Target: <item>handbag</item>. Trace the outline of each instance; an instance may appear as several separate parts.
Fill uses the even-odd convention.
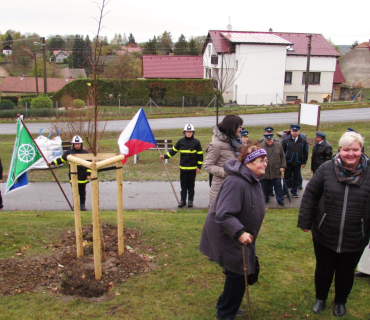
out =
[[[258,278],[260,270],[259,260],[257,256],[255,256],[255,273],[250,274],[247,276],[248,284],[248,285],[252,285],[256,283],[258,280]]]

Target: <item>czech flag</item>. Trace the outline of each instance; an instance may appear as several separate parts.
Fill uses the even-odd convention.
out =
[[[157,146],[157,144],[145,114],[145,113],[142,107],[135,115],[133,119],[129,123],[121,134],[118,140],[118,143],[121,154],[125,155],[125,159],[122,161],[123,165],[127,160],[127,158],[146,150]]]

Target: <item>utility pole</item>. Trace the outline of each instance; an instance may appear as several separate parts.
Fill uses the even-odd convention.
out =
[[[46,97],[47,93],[47,78],[46,61],[46,52],[45,37],[41,37],[40,40],[42,41],[42,45],[41,45],[43,52],[43,59],[44,77],[44,94]]]
[[[307,103],[308,98],[308,94],[309,76],[310,64],[311,48],[312,34],[305,36],[309,38],[308,47],[307,65],[306,69],[305,82],[305,83],[304,102]]]
[[[36,95],[37,97],[39,93],[38,88],[37,68],[36,53],[37,52],[34,52],[34,56],[35,70],[35,79],[36,91]]]

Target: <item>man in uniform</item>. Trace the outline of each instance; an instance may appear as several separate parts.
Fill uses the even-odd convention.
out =
[[[264,135],[269,134],[273,134],[273,129],[274,131],[273,127],[269,126],[267,126],[266,128],[265,126],[265,130],[264,128],[265,131]],[[265,137],[263,137],[265,136],[261,137],[258,141],[259,144],[263,143],[265,141]],[[279,139],[277,138],[272,139],[276,142],[279,142]]]
[[[314,174],[319,167],[325,162],[332,159],[332,148],[330,144],[326,141],[326,134],[322,132],[316,132],[315,142],[316,142],[312,152],[311,165],[311,169],[313,173]]]
[[[296,198],[298,198],[297,192],[299,183],[299,179],[301,172],[301,167],[305,168],[308,157],[308,145],[307,141],[300,136],[300,125],[291,124],[291,132],[289,136],[285,138],[282,144],[286,158],[287,163],[286,172],[285,176],[287,180],[292,179],[291,195]]]
[[[250,144],[249,137],[249,132],[250,131],[246,130],[243,129],[240,134],[241,136],[242,143],[243,145],[247,145]]]
[[[279,205],[284,206],[284,199],[281,181],[281,175],[285,170],[286,165],[286,161],[282,145],[278,142],[274,141],[273,134],[264,134],[265,141],[260,144],[265,149],[267,153],[268,165],[266,169],[266,174],[265,178],[261,181],[265,197],[265,203],[269,203],[269,198],[271,191],[272,185],[275,189],[275,193],[277,201]]]

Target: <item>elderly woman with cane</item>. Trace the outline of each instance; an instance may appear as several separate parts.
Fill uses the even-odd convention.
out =
[[[330,160],[321,165],[307,185],[301,204],[298,221],[298,226],[305,232],[312,231],[313,243],[316,259],[315,282],[316,294],[316,301],[313,306],[313,312],[318,313],[325,309],[326,301],[335,274],[334,316],[343,316],[346,312],[346,303],[354,282],[354,272],[364,249],[369,242],[370,230],[370,168],[369,158],[362,151],[364,140],[362,136],[356,132],[345,132],[339,140],[339,152]]]
[[[242,247],[246,246],[245,260],[248,267],[248,276],[256,273],[256,255],[255,244],[265,213],[264,196],[260,181],[264,174],[267,166],[267,152],[262,148],[255,145],[242,147],[241,152],[238,159],[230,159],[224,165],[224,169],[227,175],[210,209],[206,218],[200,243],[200,251],[223,267],[226,278],[223,292],[220,296],[217,303],[217,319],[234,319],[237,313],[245,313],[239,309],[246,289],[245,284]]]

